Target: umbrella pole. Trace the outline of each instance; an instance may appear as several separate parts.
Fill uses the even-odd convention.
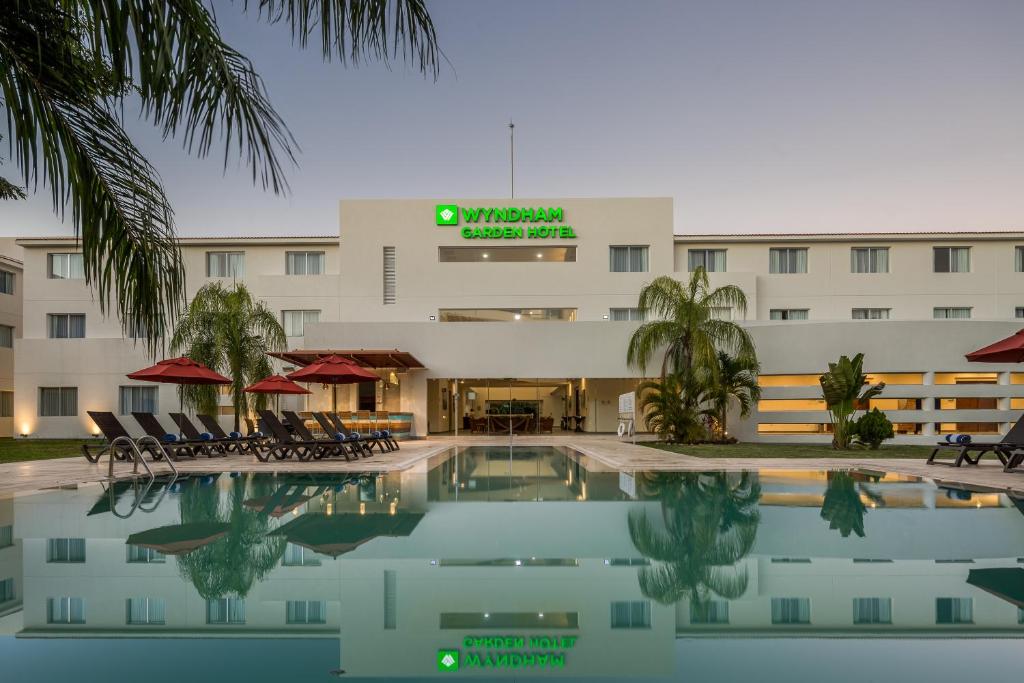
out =
[[[337,414],[337,402],[336,389],[337,385],[332,383],[332,414]]]

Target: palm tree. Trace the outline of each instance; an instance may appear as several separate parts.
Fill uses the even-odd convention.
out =
[[[247,288],[239,282],[227,289],[218,281],[201,287],[178,323],[171,340],[171,350],[203,363],[233,380],[230,386],[234,411],[234,429],[239,432],[241,417],[250,413],[250,395],[244,392],[244,387],[272,374],[273,369],[266,353],[284,350],[286,343],[285,333],[275,314],[261,301],[254,299]],[[207,385],[194,385],[180,387],[184,402],[201,412],[217,413],[217,393],[214,387]],[[258,409],[265,407],[266,395],[257,394],[252,407]]]
[[[141,117],[159,129],[165,138],[178,138],[188,152],[202,158],[223,148],[225,169],[236,154],[250,168],[254,184],[279,194],[288,190],[283,166],[295,162],[296,144],[249,59],[223,40],[210,2],[196,0],[10,0],[0,14],[0,102],[8,122],[9,150],[26,189],[49,188],[55,212],[68,212],[81,244],[86,282],[96,290],[103,312],[113,309],[125,330],[145,330],[149,350],[154,350],[184,303],[184,270],[175,239],[173,212],[156,169],[149,163],[123,127],[125,105],[137,103]],[[439,56],[435,28],[422,0],[260,0],[230,4],[259,21],[286,25],[300,48],[317,43],[325,60],[356,63],[369,59],[409,59],[425,74],[438,75]],[[17,199],[25,192],[19,186],[0,177],[0,198]]]
[[[656,318],[644,323],[633,333],[628,346],[627,360],[630,365],[645,373],[647,365],[660,349],[665,349],[660,372],[663,379],[671,372],[689,376],[696,368],[708,373],[709,387],[717,381],[719,352],[726,352],[738,359],[749,361],[755,358],[754,344],[748,332],[734,321],[716,318],[716,314],[723,309],[734,310],[745,316],[747,304],[745,293],[737,285],[725,285],[711,290],[706,269],[699,267],[691,273],[689,282],[683,283],[669,276],[661,276],[642,287],[638,304],[642,317]]]
[[[715,408],[715,417],[718,423],[718,428],[723,436],[727,435],[727,421],[730,404],[734,401],[738,404],[741,417],[746,417],[762,395],[757,378],[760,368],[755,358],[735,358],[724,352],[718,354],[719,368],[717,382],[711,391]]]
[[[715,595],[728,600],[740,598],[746,591],[749,579],[746,570],[735,566],[752,550],[760,520],[758,505],[760,487],[750,473],[728,474],[720,473],[658,473],[640,476],[639,484],[645,495],[660,500],[663,529],[650,519],[645,510],[630,511],[628,522],[632,542],[641,554],[657,563],[651,567],[643,567],[638,575],[641,591],[645,596],[667,605],[687,598],[696,614],[706,609],[710,598]]]
[[[287,543],[284,537],[268,535],[273,529],[269,516],[246,508],[243,503],[247,499],[270,495],[276,486],[272,479],[258,476],[232,478],[227,496],[223,498],[217,486],[199,486],[195,480],[183,492],[179,503],[182,524],[201,522],[223,522],[229,525],[224,537],[177,558],[180,573],[195,586],[200,595],[207,600],[231,595],[245,597],[255,582],[263,579],[279,563]]]
[[[859,537],[865,537],[864,519],[867,509],[861,497],[863,493],[875,506],[884,502],[880,495],[862,484],[856,483],[851,473],[843,471],[830,474],[820,513],[821,517],[830,523],[829,529],[838,530],[843,538],[848,537],[852,531]]]
[[[656,432],[663,441],[690,443],[704,439],[707,433],[702,419],[709,416],[708,409],[701,407],[707,405],[708,393],[700,381],[694,380],[694,376],[685,377],[675,374],[670,374],[663,379],[644,381],[639,384],[636,392],[639,397],[638,408],[648,428]]]
[[[868,381],[868,377],[863,371],[863,353],[858,353],[851,359],[843,354],[836,363],[829,363],[829,371],[819,377],[824,400],[829,411],[833,429],[833,448],[840,449],[849,448],[854,429],[854,417],[859,406],[867,406],[870,399],[880,394],[885,386],[884,382],[864,388]]]

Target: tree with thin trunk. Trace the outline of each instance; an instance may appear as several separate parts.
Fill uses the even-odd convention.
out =
[[[240,418],[266,406],[266,394],[255,394],[253,399],[243,388],[274,373],[267,353],[285,350],[286,340],[284,329],[274,313],[262,301],[254,299],[244,284],[236,283],[230,289],[214,281],[200,289],[177,324],[170,345],[173,353],[180,353],[221,373],[231,380],[230,389],[234,411],[234,431],[240,431]],[[184,385],[179,390],[185,403],[199,412],[218,414],[218,390],[212,385]]]
[[[719,363],[718,352],[725,352],[740,360],[749,361],[756,358],[753,340],[743,327],[721,315],[727,310],[745,316],[747,304],[745,293],[737,285],[726,285],[711,289],[707,272],[702,266],[691,273],[688,283],[669,276],[659,276],[642,288],[638,303],[641,315],[646,321],[632,334],[627,351],[627,363],[645,373],[647,366],[659,351],[663,352],[660,375],[663,379],[671,372],[685,377],[694,374],[695,370],[706,373],[709,387],[717,381]]]
[[[355,64],[370,59],[411,61],[423,74],[438,77],[440,56],[435,29],[423,0],[248,0],[221,4],[208,0],[5,0],[0,11],[0,103],[7,125],[8,155],[20,173],[18,183],[0,177],[0,199],[17,199],[42,187],[49,190],[55,211],[70,218],[83,253],[84,276],[104,312],[116,313],[124,330],[143,331],[148,348],[154,352],[185,303],[184,269],[175,236],[173,210],[160,177],[125,130],[126,110],[137,108],[140,118],[156,127],[166,139],[177,138],[187,152],[202,158],[222,150],[225,170],[236,156],[250,171],[255,185],[279,195],[288,192],[285,167],[294,163],[297,146],[284,121],[272,106],[264,84],[249,59],[223,40],[214,10],[237,9],[262,22],[285,25],[300,48],[318,44],[324,60]]]
[[[741,417],[747,417],[761,396],[761,389],[758,383],[759,363],[754,359],[745,359],[735,358],[721,351],[718,355],[719,369],[716,385],[710,391],[715,408],[715,417],[718,423],[717,427],[723,437],[728,435],[728,413],[730,406],[734,403],[738,406]]]

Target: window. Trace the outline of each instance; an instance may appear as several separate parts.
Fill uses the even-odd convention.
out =
[[[889,249],[886,247],[855,247],[851,249],[851,273],[889,273]]]
[[[717,320],[724,320],[729,321],[733,319],[733,308],[726,306],[719,306],[717,307],[711,307],[711,318]]]
[[[810,624],[810,602],[809,598],[771,598],[771,611],[772,623],[777,625],[790,624]]]
[[[690,624],[729,624],[729,605],[728,601],[720,599],[709,599],[701,603],[693,602],[690,603]]]
[[[81,253],[51,253],[47,255],[48,263],[48,277],[51,279],[84,279],[84,268],[83,257]]]
[[[129,322],[126,334],[127,339],[146,339],[148,336],[148,330],[145,324],[140,322]]]
[[[62,314],[47,314],[47,321],[48,337],[52,339],[69,338],[85,338],[85,314]]]
[[[245,602],[243,598],[234,597],[207,599],[207,624],[214,625],[232,625],[245,624]]]
[[[141,412],[158,413],[158,388],[147,386],[120,386],[119,391],[119,414],[123,416],[130,415],[134,412]]]
[[[0,549],[1,549],[13,546],[13,525],[0,526]]]
[[[934,265],[934,272],[939,273],[961,273],[970,271],[970,247],[933,247]]]
[[[889,319],[891,309],[887,308],[854,308],[852,311],[852,319],[857,320],[882,319]]]
[[[79,597],[56,597],[47,599],[47,622],[50,624],[84,624],[85,620],[83,599]]]
[[[14,327],[12,326],[0,324],[0,347],[9,348],[13,348],[14,332]]]
[[[769,253],[770,259],[769,268],[769,272],[775,274],[788,274],[807,273],[808,248],[770,248]]]
[[[5,417],[13,417],[13,405],[14,391],[0,391],[0,418]]]
[[[286,602],[286,624],[322,624],[326,623],[326,601],[307,601],[305,600],[295,601],[290,600]]]
[[[0,293],[13,295],[15,292],[15,273],[6,270],[0,269]]]
[[[77,415],[77,387],[39,387],[39,406],[38,413],[40,417],[72,417]]]
[[[320,322],[320,310],[286,310],[282,312],[282,321],[286,336],[293,337],[304,336],[304,328],[306,324],[312,324]]]
[[[697,268],[702,267],[709,272],[726,272],[726,249],[690,249],[688,252],[688,270],[693,273]]]
[[[382,254],[383,262],[383,304],[387,305],[396,303],[397,299],[397,265],[396,248],[393,246],[384,246]]]
[[[610,246],[610,272],[648,272],[648,246],[631,245],[629,246]]]
[[[384,570],[384,599],[383,601],[384,617],[383,621],[385,630],[394,630],[397,626],[397,573],[393,570]]]
[[[935,307],[933,310],[933,318],[938,319],[967,319],[971,318],[971,307]]]
[[[320,566],[321,562],[318,556],[312,551],[296,544],[287,543],[282,560],[282,566]]]
[[[1024,318],[1024,307],[1016,307],[1015,310],[1015,317],[1018,318]]]
[[[47,540],[47,563],[84,563],[86,560],[86,542],[84,538],[52,538]]]
[[[616,601],[611,603],[611,629],[651,629],[651,603],[647,599],[638,601]]]
[[[641,321],[645,319],[639,308],[611,308],[609,311],[610,320],[615,321]]]
[[[324,273],[325,253],[322,251],[288,251],[286,254],[286,273],[290,275],[318,275]]]
[[[241,278],[244,277],[244,252],[207,252],[207,277]]]
[[[165,625],[165,600],[161,598],[138,597],[126,599],[126,625]]]
[[[442,612],[439,616],[439,627],[443,630],[487,630],[492,632],[496,629],[521,630],[532,629],[579,629],[579,612],[550,611],[530,612]]]
[[[770,309],[770,320],[807,320],[809,315],[809,309]]]
[[[0,604],[15,600],[14,580],[13,578],[7,578],[0,581]]]
[[[1020,246],[1015,246],[1015,272],[1024,272],[1024,247]]]
[[[167,560],[164,554],[154,549],[136,545],[126,545],[126,563],[155,564],[162,564]]]
[[[892,624],[891,605],[891,598],[853,598],[853,623],[858,625],[867,624]]]
[[[439,246],[438,251],[438,262],[488,263],[497,262],[539,263],[562,262],[575,262],[577,258],[577,251],[575,246],[547,246],[541,247],[507,246],[474,247],[462,246]]]
[[[442,322],[519,322],[552,321],[572,322],[576,320],[577,308],[543,308],[541,309],[438,309],[438,319]]]
[[[936,598],[936,624],[968,624],[973,623],[973,598],[950,598]]]

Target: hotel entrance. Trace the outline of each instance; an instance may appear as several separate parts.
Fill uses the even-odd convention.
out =
[[[588,415],[586,380],[579,378],[479,379],[428,379],[428,425],[430,433],[491,435],[528,434],[553,434],[586,431]]]

